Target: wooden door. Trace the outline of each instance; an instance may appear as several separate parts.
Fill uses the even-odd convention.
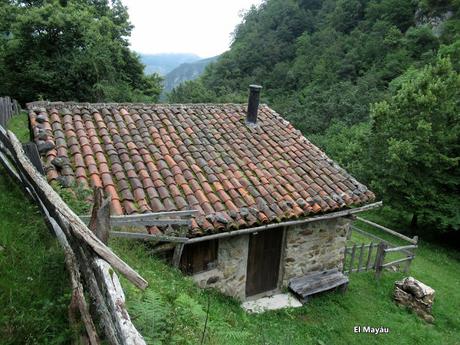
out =
[[[246,296],[251,296],[276,289],[278,286],[278,281],[280,264],[283,233],[283,229],[268,230],[254,234],[250,234],[248,260],[247,267]]]

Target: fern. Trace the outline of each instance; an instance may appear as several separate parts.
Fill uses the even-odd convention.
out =
[[[242,329],[237,329],[233,327],[233,326],[226,322],[216,322],[210,321],[210,332],[213,338],[222,339],[224,344],[238,344],[245,343],[251,337],[251,333]]]
[[[142,298],[136,301],[132,301],[130,308],[130,312],[136,325],[139,329],[141,333],[146,333],[143,331],[148,330],[148,334],[152,335],[148,341],[149,344],[165,344],[169,336],[169,330],[173,327],[172,323],[171,306],[165,301],[161,295],[154,291],[149,290],[144,293]]]

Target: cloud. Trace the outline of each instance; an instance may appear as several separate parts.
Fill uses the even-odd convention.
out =
[[[160,53],[183,52],[194,53],[202,57],[208,57],[217,55],[228,49],[231,41],[231,34],[234,30],[236,25],[241,22],[241,12],[247,10],[253,5],[259,5],[263,0],[123,0],[124,4],[128,7],[131,23],[135,26],[130,39],[132,49],[138,52],[151,54]]]

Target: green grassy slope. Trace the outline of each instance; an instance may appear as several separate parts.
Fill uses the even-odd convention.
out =
[[[6,174],[4,170],[0,168],[0,344],[68,344],[70,340],[69,324],[67,318],[67,306],[70,301],[70,288],[66,271],[63,252],[46,227],[40,213]]]
[[[173,269],[148,254],[148,247],[121,240],[112,240],[114,249],[149,281],[151,287],[142,294],[125,281],[124,286],[127,291],[128,307],[135,324],[146,337],[152,340],[152,344],[200,344],[205,319],[208,297],[210,302],[209,325],[204,344],[297,344],[301,345],[310,344],[425,344],[460,344],[460,274],[460,253],[422,243],[410,274],[436,289],[436,295],[433,311],[436,320],[434,325],[427,324],[412,313],[395,305],[391,297],[394,281],[404,277],[403,273],[385,272],[380,282],[375,280],[372,273],[353,273],[347,294],[327,293],[314,298],[305,306],[299,309],[271,312],[260,315],[249,315],[242,311],[237,302],[211,290],[204,291],[197,288],[189,278],[184,278],[179,271]],[[353,333],[353,326],[390,327],[390,334],[374,335]]]
[[[144,293],[123,280],[129,311],[135,324],[150,344],[200,344],[209,300],[210,306],[209,321],[203,344],[297,345],[365,344],[435,344],[460,345],[460,253],[421,242],[410,274],[436,289],[436,296],[433,311],[436,320],[434,325],[429,325],[410,312],[395,305],[391,298],[393,282],[403,277],[403,273],[385,272],[381,280],[377,282],[371,273],[356,273],[351,275],[350,287],[346,294],[327,293],[312,299],[307,305],[299,309],[271,312],[260,315],[249,315],[242,311],[238,302],[215,291],[198,289],[191,280],[149,254],[149,247],[141,243],[114,239],[110,244],[118,254],[148,279],[150,286]],[[0,307],[0,344],[53,344],[66,343],[69,335],[65,309],[69,299],[68,283],[61,251],[47,231],[38,212],[0,170]],[[379,335],[353,334],[353,326],[390,327],[390,333]],[[373,212],[365,217],[401,231],[388,214]],[[26,141],[29,134],[23,132],[26,116],[16,117],[10,125]],[[364,239],[357,236],[353,239],[359,242]],[[392,239],[395,244],[403,243]]]

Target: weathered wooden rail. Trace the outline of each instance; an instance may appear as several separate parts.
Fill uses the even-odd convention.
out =
[[[4,128],[6,128],[6,126],[9,120],[15,115],[19,114],[20,110],[19,104],[16,100],[12,100],[10,97],[6,96],[7,97],[0,97],[0,125]]]
[[[415,249],[417,248],[418,238],[417,236],[410,238],[393,230],[389,229],[378,224],[359,217],[357,219],[379,230],[408,242],[411,244],[400,246],[396,245],[381,237],[365,231],[353,225],[351,230],[373,239],[368,245],[364,243],[360,244],[355,243],[354,245],[346,247],[344,256],[343,273],[348,274],[358,272],[366,272],[370,270],[375,271],[375,275],[378,279],[386,267],[395,267],[399,269],[401,263],[405,263],[404,271],[408,273],[411,263],[415,258]],[[385,262],[388,253],[400,253],[404,257],[389,262]]]
[[[12,132],[8,132],[0,125],[0,163],[6,171],[12,178],[38,206],[43,215],[48,226],[59,242],[65,253],[66,265],[70,275],[72,290],[72,296],[69,308],[69,317],[71,322],[79,320],[85,325],[85,333],[80,342],[93,345],[101,344],[101,340],[114,345],[144,345],[145,341],[133,325],[125,306],[125,297],[115,270],[122,274],[137,287],[145,289],[148,283],[136,272],[108,248],[72,211],[46,181],[30,161],[25,153],[21,144]],[[89,304],[95,307],[90,309]],[[88,302],[86,296],[90,297]]]

